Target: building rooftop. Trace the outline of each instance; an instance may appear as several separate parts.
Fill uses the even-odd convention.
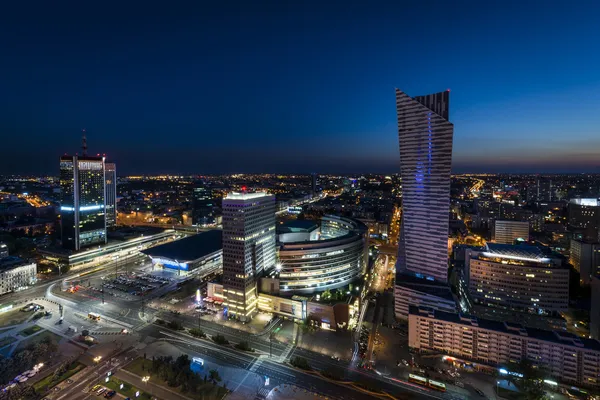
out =
[[[0,259],[0,270],[5,270],[14,268],[21,265],[30,264],[30,262],[19,257],[13,256],[9,256]]]
[[[414,276],[410,274],[402,274],[400,273],[396,275],[396,285],[405,287],[417,291],[450,301],[454,301],[454,298],[448,284],[440,282],[432,281]]]
[[[279,233],[304,232],[311,232],[319,228],[319,222],[310,220],[291,220],[279,225],[277,229]]]
[[[192,236],[168,243],[157,246],[142,251],[140,252],[151,257],[158,257],[177,261],[178,262],[190,262],[207,256],[218,251],[222,251],[222,230],[210,230]]]
[[[262,197],[271,196],[265,192],[242,193],[236,192],[231,192],[223,199],[226,200],[247,200],[254,199]]]
[[[532,328],[528,328],[516,323],[505,322],[479,318],[474,316],[457,313],[452,313],[436,310],[420,308],[416,306],[409,306],[409,314],[427,316],[434,319],[444,321],[491,330],[508,334],[512,334],[565,345],[569,345],[582,348],[600,351],[600,342],[596,340],[583,338],[571,333],[564,331],[554,331]]]
[[[598,206],[599,201],[595,198],[572,198],[574,199],[570,199],[570,203],[583,206],[589,206],[594,207]]]
[[[551,257],[549,253],[544,251],[541,247],[537,246],[521,244],[515,245],[506,244],[488,243],[483,253],[484,256],[501,258],[516,259],[525,261],[544,262],[549,262]]]

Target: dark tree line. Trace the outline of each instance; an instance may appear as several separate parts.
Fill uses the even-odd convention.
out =
[[[50,356],[58,350],[58,346],[49,337],[45,337],[42,341],[31,344],[25,348],[17,351],[10,358],[0,357],[0,384],[5,384],[23,372],[31,369],[36,363],[45,362],[51,358]]]
[[[194,372],[190,369],[191,361],[188,356],[184,354],[174,359],[170,356],[166,357],[153,357],[149,372],[156,375],[167,383],[170,387],[179,387],[182,392],[201,392],[202,386],[206,385],[207,380]],[[215,385],[220,379],[217,373],[216,377],[211,376],[211,380]]]

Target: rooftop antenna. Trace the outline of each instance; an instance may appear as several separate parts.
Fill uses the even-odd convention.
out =
[[[82,129],[82,145],[83,155],[84,157],[87,156],[87,143],[86,132],[86,128]]]

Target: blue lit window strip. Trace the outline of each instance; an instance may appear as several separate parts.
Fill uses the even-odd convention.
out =
[[[79,211],[85,211],[100,210],[104,208],[104,205],[96,205],[92,206],[87,206],[79,207]],[[61,206],[60,210],[63,211],[75,211],[75,207]]]

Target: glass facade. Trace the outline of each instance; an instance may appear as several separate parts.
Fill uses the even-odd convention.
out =
[[[214,224],[215,220],[213,207],[214,207],[212,196],[210,189],[200,186],[193,189],[193,224],[203,226]]]
[[[317,240],[282,244],[279,253],[281,268],[279,273],[280,287],[280,292],[284,294],[318,292],[345,286],[361,276],[366,268],[368,246],[367,237],[367,228],[361,222],[350,219],[331,216],[324,216],[321,222],[321,240]]]
[[[74,250],[90,245],[106,243],[105,185],[105,170],[103,157],[95,157],[63,156],[60,162],[60,183],[62,196],[61,205],[61,227],[63,247]]]

